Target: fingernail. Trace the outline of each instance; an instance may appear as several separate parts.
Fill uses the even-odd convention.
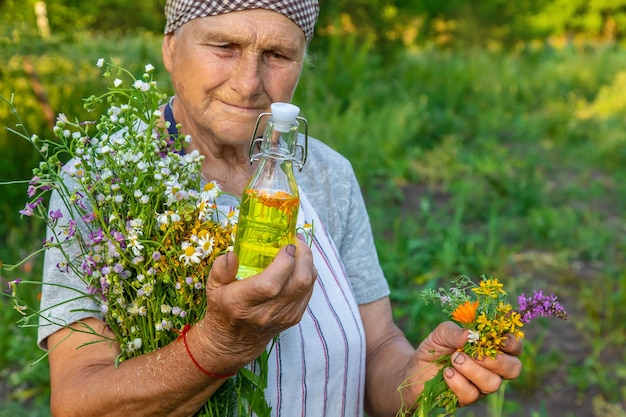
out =
[[[286,246],[286,251],[290,256],[295,257],[296,248],[295,245],[291,244],[290,244]]]
[[[460,365],[464,363],[466,358],[465,357],[461,352],[456,352],[453,358],[453,362]]]
[[[454,376],[455,372],[455,370],[449,367],[444,370],[444,375],[449,378],[452,378]]]
[[[300,240],[304,242],[306,242],[304,235],[302,233],[298,233],[296,237]]]
[[[507,335],[505,339],[502,343],[502,347],[506,348],[507,347],[510,345],[511,341],[511,335]]]

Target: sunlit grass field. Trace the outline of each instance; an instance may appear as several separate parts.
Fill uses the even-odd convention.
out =
[[[446,316],[421,302],[420,290],[445,284],[459,274],[497,276],[512,295],[540,288],[557,294],[572,316],[568,323],[540,322],[528,331],[522,377],[508,384],[504,392],[462,412],[465,416],[626,416],[626,309],[626,116],[626,52],[617,47],[581,45],[529,47],[507,52],[422,50],[410,51],[391,61],[348,38],[331,38],[314,46],[294,100],[308,120],[310,132],[346,155],[353,163],[367,201],[381,261],[391,286],[394,315],[415,344]],[[162,83],[168,87],[167,75],[159,65],[159,40],[148,34],[122,40],[78,33],[71,41],[2,38],[0,50],[0,95],[13,98],[25,125],[34,133],[49,134],[46,112],[84,118],[81,99],[104,90],[106,85],[94,63],[99,57],[110,57],[138,72],[147,62],[155,65]],[[46,360],[35,344],[35,327],[17,328],[18,315],[7,296],[0,299],[0,416],[48,416],[49,383]],[[26,184],[2,185],[0,236],[0,262],[10,265],[41,246],[44,226],[16,214],[26,201]],[[0,105],[0,181],[28,179],[37,160],[27,145],[3,129],[17,123],[7,105]],[[3,291],[11,278],[39,279],[42,259],[39,255],[15,270],[0,272]],[[36,307],[39,287],[24,285],[20,296]]]

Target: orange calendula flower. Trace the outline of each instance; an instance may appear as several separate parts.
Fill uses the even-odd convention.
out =
[[[479,303],[478,301],[473,302],[467,301],[456,308],[452,314],[452,319],[460,323],[465,324],[470,324],[474,322],[476,317],[476,311],[478,307]]]
[[[298,207],[300,202],[298,197],[292,195],[286,192],[282,191],[269,192],[262,190],[248,190],[247,193],[250,198],[255,198],[262,204],[268,207],[272,207],[282,211],[290,215],[294,209]]]

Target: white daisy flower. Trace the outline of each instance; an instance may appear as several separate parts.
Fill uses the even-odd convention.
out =
[[[189,242],[184,242],[181,246],[183,253],[179,256],[179,260],[186,265],[195,264],[199,264],[201,261],[200,257],[201,253],[198,252],[197,248],[191,246]]]
[[[201,233],[201,237],[198,240],[197,245],[198,243],[198,247],[201,251],[204,258],[205,257],[211,254],[213,250],[214,244],[214,237],[212,236],[207,232],[208,233]]]

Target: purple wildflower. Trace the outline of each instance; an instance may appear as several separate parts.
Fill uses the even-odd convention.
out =
[[[115,241],[116,240],[118,242],[124,242],[125,240],[125,239],[124,235],[120,232],[116,230],[113,230],[111,234]]]
[[[95,266],[96,268],[96,264],[92,256],[88,256],[85,260],[82,265],[82,269],[84,273],[88,276],[92,276]]]
[[[152,259],[155,261],[157,261],[161,259],[161,253],[159,251],[155,251],[152,255]]]
[[[56,266],[57,270],[62,273],[66,273],[69,272],[69,264],[66,262],[60,262],[56,264]]]
[[[54,221],[55,221],[63,217],[63,214],[62,214],[60,209],[55,210],[57,211],[50,211],[49,215],[51,220]]]
[[[34,213],[34,209],[38,206],[40,205],[43,200],[41,197],[37,199],[32,203],[26,203],[25,208],[19,211],[19,213],[28,216],[32,216]]]
[[[116,245],[112,242],[107,240],[106,245],[106,253],[107,251],[109,257],[112,258],[118,258],[120,257],[119,250],[118,252]]]
[[[89,295],[98,294],[100,291],[96,286],[90,285],[87,288],[87,292]]]
[[[85,223],[89,223],[93,222],[94,219],[95,221],[95,216],[93,213],[89,213],[83,216],[82,215],[82,219]]]
[[[8,282],[8,289],[3,292],[8,293],[15,297],[17,293],[17,288],[18,284],[23,280],[19,278]],[[19,310],[18,306],[15,307],[18,308],[18,311],[23,312]]]
[[[10,289],[16,286],[21,283],[22,279],[20,278],[18,278],[14,280],[8,282],[8,286]]]
[[[100,227],[98,230],[89,234],[89,238],[95,243],[100,243],[104,238],[103,230]]]
[[[72,219],[70,220],[69,221],[69,227],[68,227],[66,240],[73,238],[76,232],[77,227],[76,222],[76,221]]]
[[[37,190],[37,186],[39,186],[41,178],[38,176],[34,176],[30,181],[27,190],[28,197],[30,197],[31,198],[35,196]]]
[[[103,292],[107,290],[109,286],[106,276],[101,276],[100,279],[100,286]]]
[[[77,193],[80,197],[76,202],[76,203],[82,210],[87,211],[88,209],[85,204],[82,195],[83,194]]]
[[[31,216],[34,214],[33,210],[30,206],[29,204],[26,204],[25,208],[21,210],[19,210],[19,213],[26,216]]]
[[[523,323],[528,323],[534,319],[540,317],[556,317],[566,321],[569,317],[565,309],[557,302],[557,298],[553,293],[549,296],[544,295],[542,291],[536,291],[535,289],[533,297],[526,297],[524,293],[518,297],[519,309]]]

